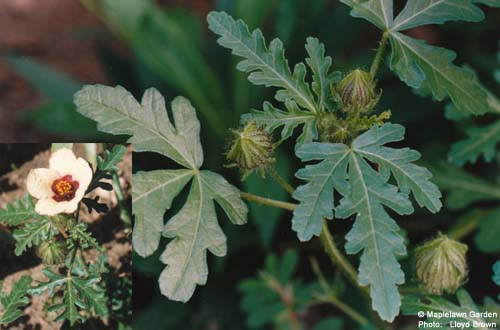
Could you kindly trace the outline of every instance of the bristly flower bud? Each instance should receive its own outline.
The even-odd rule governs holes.
[[[54,265],[59,264],[63,262],[66,256],[66,246],[64,242],[53,240],[48,240],[50,241],[45,241],[40,244],[37,248],[37,255],[42,259],[45,264],[50,265]]]
[[[335,90],[331,91],[334,93],[334,97],[340,105],[341,109],[346,112],[354,111],[367,112],[371,110],[377,103],[380,95],[375,92],[375,84],[370,74],[360,69],[357,69],[352,71],[348,74],[335,86]]]
[[[443,292],[454,293],[466,280],[468,270],[466,259],[466,254],[468,246],[457,241],[453,240],[440,233],[437,238],[425,243],[419,247],[415,249],[416,267],[416,273],[418,280],[424,284],[429,293],[441,295]]]
[[[272,155],[274,147],[272,141],[271,136],[268,134],[254,122],[250,120],[241,130],[235,131],[236,130],[231,131],[233,137],[230,148],[225,157],[231,162],[228,166],[233,167],[238,167],[244,171],[243,179],[247,177],[253,170],[260,170],[264,172],[267,165],[268,165],[274,161]]]

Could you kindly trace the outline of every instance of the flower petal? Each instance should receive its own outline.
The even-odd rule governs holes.
[[[66,204],[64,211],[66,213],[71,213],[75,212],[78,206],[80,199],[76,199],[76,195],[72,200],[65,202],[61,202]]]
[[[40,214],[42,215],[46,215],[50,216],[58,214],[64,212],[68,206],[69,202],[58,202],[51,198],[49,198],[39,199],[35,206],[35,211]]]
[[[78,189],[75,194],[74,201],[80,201],[83,197],[92,179],[93,173],[91,168],[87,161],[82,158],[77,158],[79,159],[75,162],[71,172],[72,178],[73,180],[78,181],[79,185]]]
[[[60,177],[59,173],[56,171],[44,168],[38,168],[30,171],[28,175],[26,183],[29,194],[38,199],[51,198],[54,194],[52,191],[51,186],[54,181]]]
[[[77,159],[72,150],[68,149],[59,149],[51,155],[49,161],[50,169],[57,171],[63,176],[71,173],[74,165]]]

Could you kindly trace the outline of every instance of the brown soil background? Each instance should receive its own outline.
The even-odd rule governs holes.
[[[91,232],[103,246],[108,255],[109,263],[112,267],[123,271],[120,275],[131,276],[131,250],[130,233],[126,231],[119,217],[116,198],[113,192],[109,192],[98,188],[95,194],[100,196],[100,202],[105,202],[111,211],[104,215],[99,215],[95,211],[88,213],[86,206],[82,208],[80,219],[88,224]],[[13,242],[7,242],[0,239],[0,279],[3,283],[3,290],[10,292],[12,284],[24,275],[31,275],[35,281],[47,281],[41,271],[45,267],[31,249],[20,257],[15,257]],[[29,170],[40,167],[48,167],[49,150],[36,154],[32,160],[27,162],[20,167],[0,177],[0,209],[16,199],[21,198],[26,193],[25,182]],[[51,315],[44,309],[48,295],[33,297],[32,302],[24,311],[25,315],[12,325],[5,327],[0,326],[0,329],[27,330],[54,330],[60,328],[60,324],[50,321],[55,315]],[[118,164],[120,181],[126,199],[131,196],[131,179],[132,151],[130,146],[123,160]],[[94,250],[85,251],[85,259],[91,262],[96,260],[98,253]],[[84,156],[84,151],[75,144],[75,153],[80,156]],[[107,325],[101,323],[99,328],[104,329]],[[1,229],[5,233],[9,231],[6,227]]]

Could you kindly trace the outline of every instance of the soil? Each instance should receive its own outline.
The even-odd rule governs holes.
[[[94,211],[90,213],[83,207],[80,214],[80,220],[88,224],[90,230],[99,243],[103,245],[108,256],[110,266],[121,276],[131,276],[131,253],[130,230],[125,228],[119,216],[116,197],[113,192],[104,191],[99,188],[94,193],[100,197],[99,201],[106,203],[111,212],[101,215]],[[19,257],[14,256],[14,242],[10,235],[9,228],[0,227],[0,265],[0,281],[3,281],[3,290],[10,292],[12,284],[24,275],[31,275],[35,281],[47,281],[41,271],[45,267],[32,250]],[[33,159],[25,163],[17,169],[0,176],[0,208],[4,208],[7,204],[21,197],[26,193],[25,182],[29,170],[40,167],[48,167],[49,150],[36,154]],[[50,330],[59,329],[61,325],[52,321],[53,317],[44,307],[47,300],[47,295],[42,296],[35,296],[28,307],[24,311],[24,316],[8,327],[0,327],[0,329],[28,330]],[[132,151],[130,146],[123,160],[118,164],[120,183],[128,205],[130,206],[131,188]],[[90,262],[95,262],[98,254],[96,250],[89,250],[84,253],[84,258]],[[93,320],[90,325],[99,329],[108,328],[108,321]],[[81,150],[75,147],[75,153],[81,156]]]

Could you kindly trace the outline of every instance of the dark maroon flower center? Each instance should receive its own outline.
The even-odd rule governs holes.
[[[73,199],[77,190],[79,186],[79,182],[73,179],[71,175],[67,175],[55,180],[52,185],[51,188],[54,193],[53,199],[58,202],[68,201]]]

